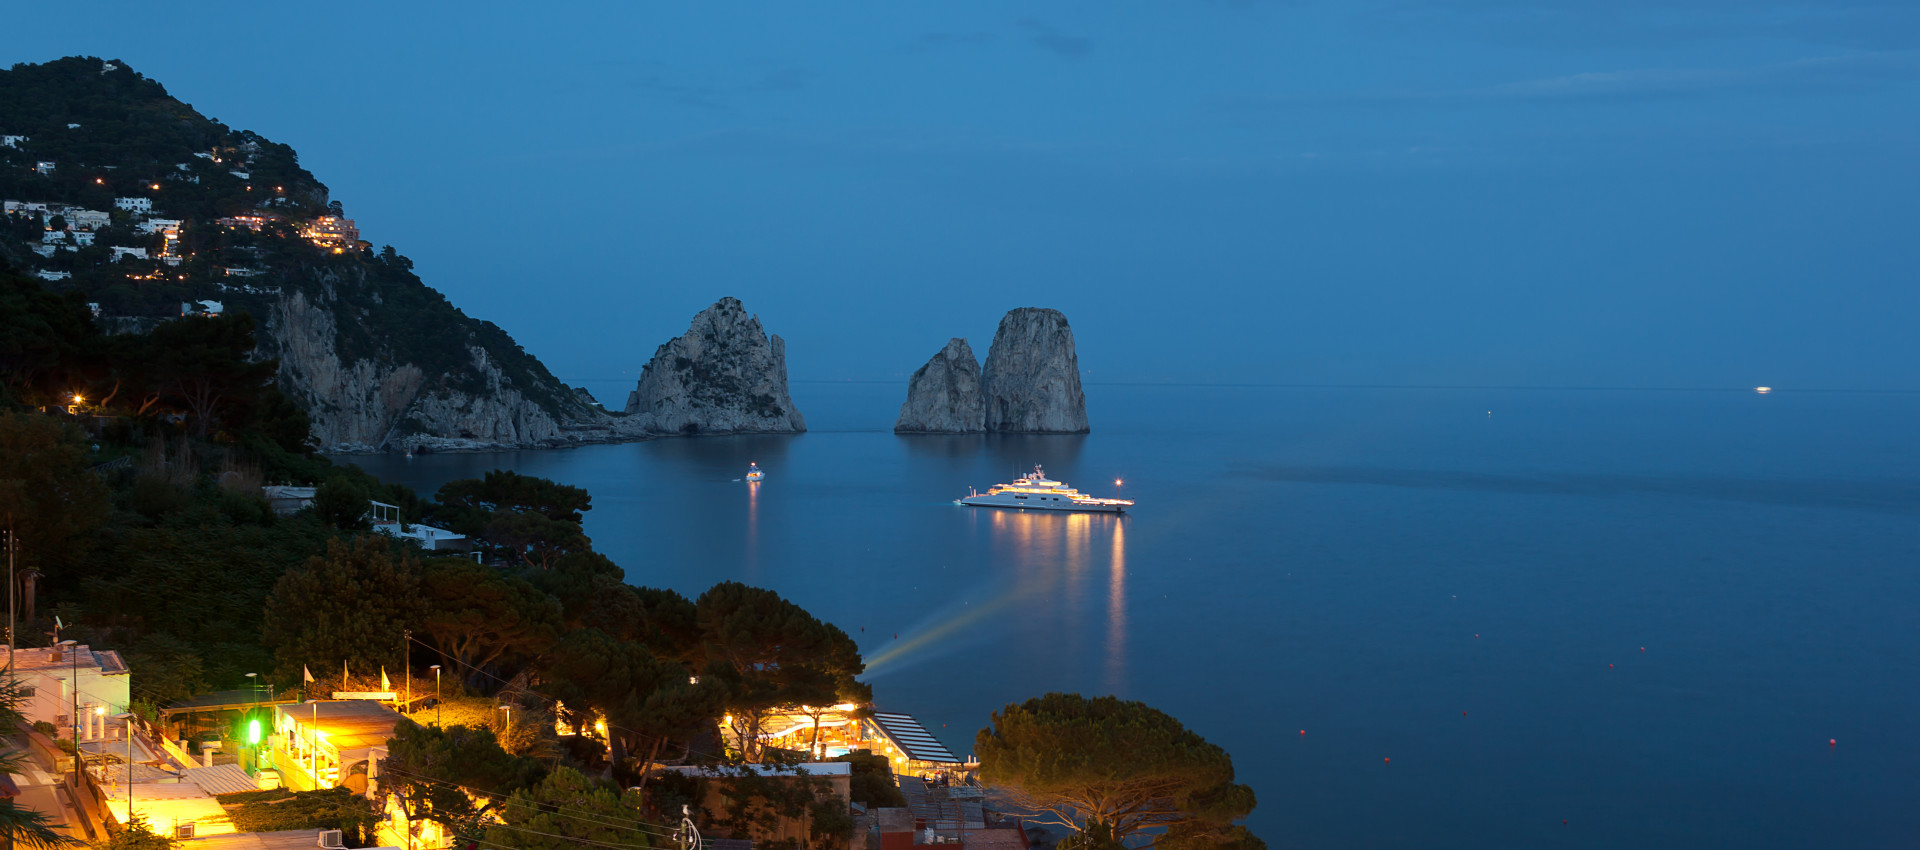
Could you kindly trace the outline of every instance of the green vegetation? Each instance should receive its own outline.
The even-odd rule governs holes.
[[[180,846],[179,842],[169,837],[157,834],[151,828],[143,816],[135,815],[122,827],[105,840],[92,842],[91,846],[97,850],[175,850]]]
[[[593,780],[572,769],[561,766],[532,787],[514,793],[499,807],[499,823],[486,827],[483,840],[487,845],[522,850],[570,850],[584,846],[652,847],[658,843],[648,837],[659,830],[643,826],[648,812],[636,791],[623,792],[611,782]]]
[[[375,828],[380,818],[368,800],[343,787],[314,791],[296,792],[283,789],[220,795],[217,800],[228,809],[228,816],[238,832],[339,829],[348,846],[369,846],[373,841]]]
[[[1019,804],[1042,817],[1076,831],[1069,845],[1078,848],[1120,848],[1147,831],[1166,830],[1152,845],[1161,848],[1231,848],[1258,850],[1266,845],[1236,822],[1251,812],[1256,803],[1252,789],[1235,783],[1231,757],[1168,715],[1139,702],[1107,697],[1089,699],[1076,694],[1053,693],[1018,704],[1008,704],[976,738],[983,781],[1013,791]]]

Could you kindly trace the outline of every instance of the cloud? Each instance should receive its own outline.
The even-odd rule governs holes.
[[[1036,20],[1030,18],[1019,21],[1018,25],[1030,33],[1030,39],[1035,45],[1064,58],[1082,58],[1091,51],[1093,43],[1089,38],[1067,35],[1052,27]]]
[[[1769,65],[1728,68],[1641,68],[1560,75],[1473,88],[1440,90],[1391,89],[1250,96],[1221,100],[1217,105],[1229,111],[1321,106],[1452,106],[1517,102],[1568,102],[1614,100],[1645,100],[1716,96],[1741,93],[1796,94],[1870,90],[1920,78],[1920,51],[1897,51],[1808,58]]]

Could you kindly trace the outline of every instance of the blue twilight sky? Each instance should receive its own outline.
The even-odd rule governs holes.
[[[1088,380],[1920,389],[1920,3],[1837,0],[1258,2],[1183,3],[537,4],[17,3],[0,29],[0,63],[88,54],[123,59],[208,115],[293,145],[375,244],[393,244],[467,313],[498,322],[562,377],[608,396],[705,305],[732,294],[786,340],[795,380],[901,380],[952,336],[967,336],[982,356],[1003,311],[1025,305],[1058,307],[1072,319]]]

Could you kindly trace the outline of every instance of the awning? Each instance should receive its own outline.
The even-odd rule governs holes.
[[[891,741],[911,759],[924,762],[963,763],[949,749],[929,732],[911,715],[894,713],[876,712],[871,719]]]

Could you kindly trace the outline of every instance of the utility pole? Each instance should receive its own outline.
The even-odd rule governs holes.
[[[17,674],[14,667],[15,625],[15,554],[16,544],[12,511],[8,515],[7,540],[8,570],[8,621],[6,634],[8,649],[7,663],[10,680],[17,686]]]

